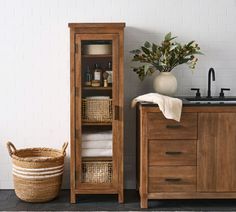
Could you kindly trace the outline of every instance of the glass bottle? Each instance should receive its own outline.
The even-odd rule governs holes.
[[[94,76],[94,80],[96,80],[100,82],[101,80],[101,70],[98,65],[99,64],[95,64]]]
[[[85,77],[85,85],[87,86],[91,86],[92,77],[91,74],[89,66],[87,66]]]
[[[108,64],[108,70],[106,72],[108,73],[108,77],[107,80],[109,85],[112,85],[112,64],[110,61]]]

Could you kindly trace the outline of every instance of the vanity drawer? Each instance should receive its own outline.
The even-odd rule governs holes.
[[[149,140],[148,151],[148,164],[151,165],[196,165],[196,140]]]
[[[196,166],[149,166],[149,175],[148,192],[152,193],[161,192],[195,192],[196,190]]]
[[[182,113],[180,122],[177,122],[173,120],[166,119],[163,115],[162,113],[158,113],[151,112],[147,113],[147,135],[149,139],[197,139],[197,113]]]

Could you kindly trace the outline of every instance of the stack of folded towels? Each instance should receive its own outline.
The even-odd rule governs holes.
[[[83,133],[82,134],[82,157],[111,157],[112,155],[112,131],[110,130],[105,130],[103,131],[90,131]]]

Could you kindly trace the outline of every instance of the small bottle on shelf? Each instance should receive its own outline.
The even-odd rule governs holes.
[[[108,74],[108,79],[107,77],[108,85],[111,86],[112,86],[112,64],[110,61],[108,64],[108,69],[106,71]]]
[[[91,74],[89,66],[88,65],[86,70],[85,77],[85,85],[87,86],[91,86],[92,77]]]
[[[97,65],[99,64],[95,64],[94,75],[94,80],[92,82],[92,86],[97,87],[99,87],[101,84],[101,76],[102,72],[101,68]]]
[[[108,74],[106,71],[103,73],[103,87],[108,87],[108,80],[107,80],[109,75]]]
[[[94,76],[94,80],[96,80],[100,81],[101,79],[101,70],[98,65],[99,64],[95,64]]]

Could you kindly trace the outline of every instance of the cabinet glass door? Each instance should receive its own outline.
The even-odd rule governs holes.
[[[76,173],[77,185],[89,189],[89,185],[103,188],[108,187],[115,187],[117,180],[117,152],[118,148],[116,138],[118,87],[117,79],[118,69],[118,39],[116,35],[104,34],[95,35],[93,34],[89,35],[77,34],[76,39],[76,69],[75,73],[76,83],[76,124]]]

